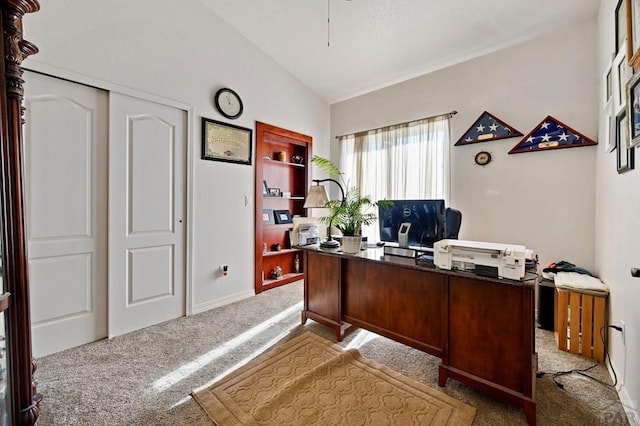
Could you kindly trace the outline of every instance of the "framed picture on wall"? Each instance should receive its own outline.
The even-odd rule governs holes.
[[[612,101],[614,105],[614,111],[616,115],[619,114],[620,110],[625,108],[626,104],[626,85],[632,73],[631,69],[628,64],[626,59],[627,55],[625,49],[621,49],[616,56],[612,63],[613,83],[612,87],[613,91],[612,97]]]
[[[606,152],[610,152],[614,150],[616,146],[616,116],[613,110],[613,106],[611,102],[605,110],[605,130],[604,135],[606,143]]]
[[[616,16],[615,25],[616,34],[615,43],[615,51],[616,53],[622,48],[624,40],[627,35],[627,3],[626,5],[627,0],[619,0],[617,6],[615,10],[615,18]]]
[[[603,91],[602,95],[603,103],[603,107],[605,107],[611,103],[613,92],[613,75],[612,66],[613,62],[611,60],[605,69],[605,71],[602,77],[602,83]]]
[[[627,119],[627,113],[624,109],[616,118],[616,140],[617,162],[617,170],[619,174],[634,169],[634,148],[629,148],[629,131]]]
[[[247,128],[242,127],[220,122],[202,117],[202,159],[251,165],[252,156],[252,130]]]
[[[636,69],[640,66],[640,0],[626,0],[626,10],[627,32],[627,49],[626,47],[628,61],[629,65]]]
[[[628,82],[626,93],[626,107],[629,129],[629,146],[634,147],[640,144],[640,73],[638,73]]]

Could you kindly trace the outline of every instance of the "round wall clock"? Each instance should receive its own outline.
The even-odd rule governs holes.
[[[492,158],[490,153],[486,151],[480,151],[480,152],[476,154],[474,160],[477,165],[485,166],[486,165],[490,162]]]
[[[216,93],[214,97],[214,102],[217,109],[225,118],[234,119],[240,117],[243,111],[243,104],[241,99],[236,92],[228,88],[221,88]]]

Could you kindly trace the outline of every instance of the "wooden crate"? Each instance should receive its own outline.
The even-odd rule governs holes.
[[[607,296],[596,296],[575,291],[569,291],[562,289],[556,289],[555,310],[555,332],[557,344],[559,349],[582,355],[600,361],[604,361],[604,346],[600,331],[607,322],[606,311],[606,302]],[[607,333],[605,329],[604,334],[606,340]]]

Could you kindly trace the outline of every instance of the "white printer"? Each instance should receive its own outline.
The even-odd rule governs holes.
[[[528,252],[524,246],[520,245],[447,239],[434,242],[434,262],[435,266],[442,269],[474,272],[480,275],[518,280],[523,279],[525,272],[526,256]]]

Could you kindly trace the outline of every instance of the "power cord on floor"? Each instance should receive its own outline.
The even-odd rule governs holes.
[[[622,328],[620,326],[610,325],[605,325],[600,328],[600,336],[603,343],[605,355],[605,363],[608,359],[609,366],[613,374],[614,378],[613,384],[610,384],[588,374],[585,373],[599,365],[596,363],[589,367],[582,369],[576,369],[554,372],[536,372],[536,377],[541,378],[547,375],[551,376],[553,381],[560,389],[564,389],[564,385],[556,379],[559,377],[575,373],[595,381],[598,383],[608,387],[615,387],[617,384],[617,376],[612,365],[604,335],[604,330],[607,328],[612,328],[622,332]]]

